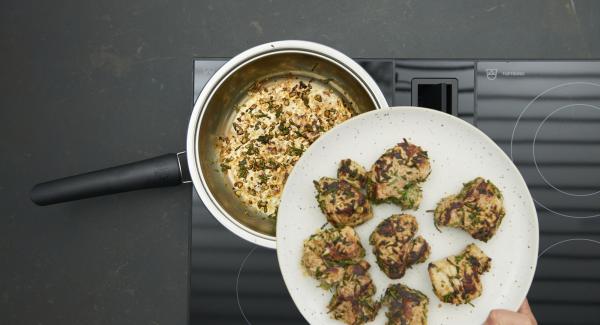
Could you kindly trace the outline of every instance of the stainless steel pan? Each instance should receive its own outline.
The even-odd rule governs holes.
[[[259,80],[288,74],[325,80],[350,102],[358,113],[386,107],[387,103],[383,95],[373,80],[356,62],[334,49],[315,43],[303,41],[281,41],[256,46],[234,57],[218,70],[206,84],[195,104],[188,127],[186,152],[166,155],[124,165],[38,184],[32,189],[31,198],[36,204],[45,205],[81,199],[96,196],[153,187],[172,186],[191,181],[209,211],[226,227],[237,235],[258,245],[275,249],[275,223],[260,217],[260,212],[246,206],[234,194],[228,179],[219,171],[215,139],[226,134],[231,127],[235,112],[232,107],[246,95],[249,87]]]

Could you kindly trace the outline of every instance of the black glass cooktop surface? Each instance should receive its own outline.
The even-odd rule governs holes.
[[[514,161],[525,178],[536,204],[540,227],[540,256],[533,284],[528,299],[540,324],[598,324],[600,317],[600,61],[468,61],[363,59],[358,61],[374,77],[391,106],[409,105],[428,107],[455,115],[475,125],[493,139]],[[213,218],[194,192],[190,248],[190,324],[306,324],[289,296],[279,270],[275,251],[255,246],[230,233]],[[198,59],[194,65],[194,100],[208,79],[225,61],[217,59]]]

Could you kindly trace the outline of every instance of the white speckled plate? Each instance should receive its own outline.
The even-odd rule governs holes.
[[[537,259],[539,234],[537,217],[532,198],[522,177],[510,159],[490,138],[473,126],[453,116],[428,109],[409,107],[396,107],[373,111],[357,116],[337,126],[319,138],[304,154],[295,166],[286,183],[278,213],[277,228],[277,253],[282,274],[291,296],[302,314],[312,324],[343,324],[330,318],[325,308],[332,294],[317,287],[317,281],[304,274],[300,264],[303,240],[319,229],[326,221],[315,199],[315,191],[312,181],[323,176],[335,177],[338,164],[341,159],[350,158],[369,168],[383,152],[405,138],[427,150],[432,164],[432,173],[423,186],[424,197],[419,210],[408,212],[418,217],[419,233],[430,243],[432,250],[429,261],[413,266],[401,280],[389,280],[377,265],[367,238],[378,223],[390,215],[401,211],[399,207],[387,204],[374,206],[374,218],[356,229],[367,252],[366,258],[371,265],[371,272],[379,297],[390,283],[401,282],[426,294],[430,299],[428,319],[430,324],[482,324],[491,309],[498,308],[516,310],[526,296],[534,275]],[[459,191],[463,183],[478,176],[492,180],[504,194],[506,215],[496,235],[487,243],[473,239],[465,231],[443,227],[440,233],[434,227],[432,213],[428,213],[442,197]],[[474,242],[492,259],[492,269],[482,276],[483,295],[472,302],[474,306],[455,306],[442,303],[433,293],[427,270],[427,263],[458,253],[468,244]],[[386,319],[383,309],[372,324],[384,324]]]

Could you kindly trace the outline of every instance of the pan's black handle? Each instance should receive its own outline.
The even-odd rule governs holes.
[[[184,153],[168,154],[144,160],[123,165],[64,178],[38,184],[34,186],[31,192],[31,200],[39,205],[47,205],[98,196],[147,188],[170,186],[178,185],[184,182],[189,182],[189,171]]]

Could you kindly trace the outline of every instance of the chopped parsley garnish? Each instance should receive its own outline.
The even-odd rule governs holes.
[[[308,109],[309,106],[309,99],[307,95],[302,93],[301,98],[304,104]]]
[[[290,131],[289,127],[284,124],[283,122],[278,125],[278,129],[281,133],[283,135],[288,135]]]
[[[269,177],[269,176],[265,174],[261,174],[258,176],[260,180],[261,185],[262,184],[264,184],[268,181]]]
[[[222,173],[223,172],[225,172],[231,168],[230,166],[224,163],[221,163],[220,165]]]
[[[306,136],[301,132],[296,130],[295,132],[294,130],[294,134],[295,134],[299,137],[306,138]]]
[[[245,160],[246,159],[242,160],[238,163],[238,177],[242,178],[246,178],[247,174],[248,176],[247,161]]]
[[[267,212],[268,207],[268,203],[265,201],[260,201],[257,203],[257,207],[263,209],[264,212]]]
[[[267,144],[271,140],[273,136],[271,135],[260,135],[257,139],[257,141],[262,142],[260,143]]]
[[[454,297],[454,294],[452,293],[448,293],[450,294],[447,294],[443,296],[443,300],[444,302],[451,303]]]
[[[299,148],[293,147],[295,146],[289,146],[287,152],[290,155],[301,156],[303,153],[304,152],[304,148],[303,147]]]
[[[277,163],[276,161],[271,158],[270,157],[267,163],[266,168],[271,169],[275,169],[279,168],[281,164]]]
[[[259,152],[258,148],[257,148],[251,143],[247,148],[246,154],[248,155],[252,155],[260,153]]]
[[[277,108],[276,106],[275,113],[275,117],[278,118],[280,117],[283,112],[281,105],[280,104]]]

